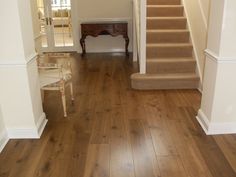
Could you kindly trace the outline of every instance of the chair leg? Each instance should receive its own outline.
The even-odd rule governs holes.
[[[64,117],[67,117],[66,102],[65,90],[64,86],[61,90],[62,103],[63,105]]]
[[[44,103],[44,100],[45,94],[44,90],[41,89],[41,95],[42,103]]]
[[[71,81],[70,86],[71,97],[72,103],[74,100],[74,94],[73,87],[73,83]]]

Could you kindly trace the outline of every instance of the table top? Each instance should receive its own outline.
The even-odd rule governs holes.
[[[86,24],[86,25],[89,24],[126,24],[129,22],[125,21],[89,21],[81,23],[81,25]]]

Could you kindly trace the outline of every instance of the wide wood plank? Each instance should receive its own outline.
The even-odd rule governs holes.
[[[188,177],[190,176],[186,173],[181,161],[179,157],[177,156],[158,156],[158,163],[160,167],[161,175],[163,177]]]
[[[156,176],[155,171],[156,171],[155,168],[157,168],[153,166],[151,153],[150,152],[147,146],[146,137],[145,138],[145,133],[140,120],[136,119],[131,119],[127,122],[129,123],[129,127],[130,139],[133,152],[133,157],[135,168],[135,173],[137,177],[144,177],[148,176],[150,177],[154,177]]]
[[[114,107],[112,111],[111,129],[110,134],[111,132],[110,145],[111,149],[110,156],[111,154],[110,161],[110,176],[113,177],[133,177],[135,176],[134,171],[134,167],[132,155],[132,151],[129,143],[128,136],[125,130],[127,128],[125,127],[124,114],[121,106],[118,107]]]
[[[200,125],[198,124],[196,119],[194,119],[190,118],[194,115],[194,111],[193,108],[186,107],[188,108],[185,108],[181,109],[182,114],[185,121],[188,126],[192,131],[190,132],[193,136],[195,142],[203,158],[204,158],[207,165],[211,173],[214,177],[232,177],[236,176],[236,174],[230,164],[227,160],[219,146],[217,144],[212,136],[206,136],[201,129]],[[218,155],[216,157],[215,153],[216,154]]]
[[[100,145],[90,145],[89,148],[88,153],[85,170],[84,177],[109,177],[110,175],[110,170],[109,157],[110,157],[109,153],[110,149],[109,150],[109,145],[102,144]]]
[[[216,142],[222,151],[224,155],[230,164],[232,168],[233,168],[235,173],[236,173],[236,147],[235,149],[236,145],[236,137],[233,135],[223,135],[219,136],[214,136],[214,138]]]

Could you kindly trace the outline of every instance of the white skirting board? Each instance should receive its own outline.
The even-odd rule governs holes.
[[[211,135],[228,134],[235,134],[236,132],[236,123],[228,122],[214,123],[210,123],[208,118],[206,116],[202,110],[199,110],[197,117],[196,117],[201,126],[207,135]]]
[[[6,130],[5,129],[1,132],[0,133],[0,153],[1,153],[3,149],[6,145],[9,140],[8,135]]]
[[[45,113],[43,113],[36,125],[37,125],[37,128],[31,127],[33,128],[7,128],[8,136],[11,139],[39,139],[46,125],[48,120],[46,118]]]

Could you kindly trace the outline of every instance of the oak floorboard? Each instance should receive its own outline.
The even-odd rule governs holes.
[[[141,119],[140,121],[144,130],[146,143],[147,145],[147,151],[148,151],[151,158],[150,159],[152,163],[151,163],[153,168],[154,174],[156,177],[160,177],[161,176],[160,174],[160,170],[157,159],[157,153],[156,153],[153,140],[150,128],[149,128],[147,120]]]
[[[224,155],[230,164],[236,174],[236,147],[235,149],[236,145],[236,137],[233,135],[221,135],[219,136],[214,136],[214,138],[217,144],[220,148],[222,151]]]
[[[112,113],[111,126],[110,125],[111,131],[110,130],[111,135],[110,142],[109,141],[110,147],[110,176],[113,177],[133,177],[135,176],[134,171],[134,167],[132,155],[132,151],[129,145],[129,141],[125,126],[124,115],[122,108],[122,107],[118,106],[120,107],[115,107],[112,109]]]
[[[161,176],[164,177],[174,177],[172,176],[179,177],[189,177],[189,176],[186,172],[183,166],[181,161],[178,156],[158,156],[158,163],[160,167]]]
[[[181,112],[185,121],[189,125],[188,129],[191,129],[191,132],[190,132],[193,136],[194,141],[198,148],[201,153],[201,155],[205,160],[207,166],[211,173],[214,177],[232,177],[236,176],[236,174],[230,164],[227,160],[222,151],[212,136],[208,136],[204,134],[204,133],[201,129],[200,125],[198,124],[196,119],[192,119],[190,118],[194,115],[194,111],[193,108],[192,108],[186,107],[188,108],[182,108]],[[218,155],[216,157],[215,153],[216,154]]]
[[[151,135],[156,155],[161,156],[173,155],[177,155],[176,148],[174,144],[172,143],[173,141],[171,136],[170,135],[166,121],[169,119],[165,110],[164,99],[164,98],[160,91],[160,94],[154,95],[153,94],[143,97],[144,102],[145,106],[146,117]]]
[[[88,153],[85,170],[84,177],[109,177],[110,175],[110,152],[109,145],[105,144],[103,144],[95,145],[97,144],[93,144],[89,146]]]
[[[182,107],[177,106],[176,108],[171,107],[171,109],[168,108],[171,113],[171,116],[175,118],[172,119],[167,121],[169,131],[171,134],[172,138],[177,150],[177,152],[180,158],[187,173],[192,177],[202,176],[203,177],[212,177],[212,175],[205,161],[205,160],[197,146],[191,133],[191,129],[188,128],[188,124],[185,120],[185,118],[183,114],[182,113]],[[195,115],[193,118],[195,119]],[[177,99],[176,102],[178,101]]]
[[[141,120],[137,119],[130,119],[128,122],[130,137],[131,145],[133,152],[133,157],[135,169],[135,173],[136,177],[145,177],[147,176],[152,177],[156,177],[155,169],[152,158],[154,158],[153,157],[148,148],[148,144],[147,143],[144,129],[142,125]]]

